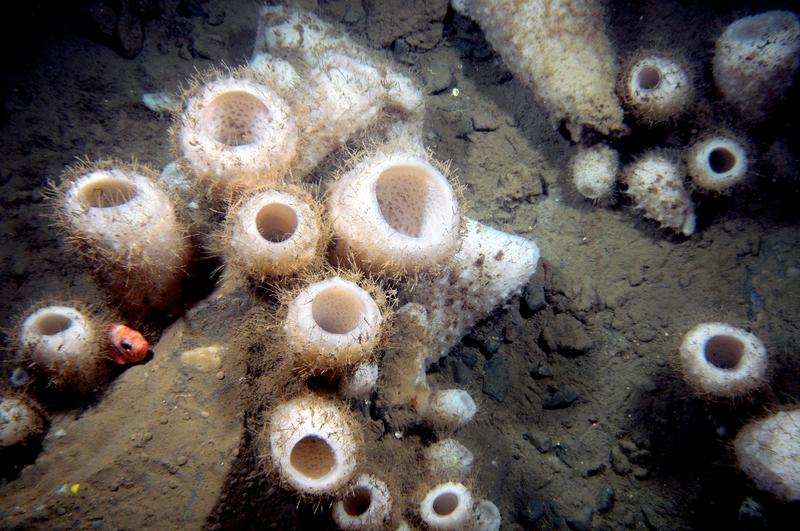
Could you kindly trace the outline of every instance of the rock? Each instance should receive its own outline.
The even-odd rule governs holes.
[[[543,338],[548,348],[552,351],[556,351],[562,354],[575,356],[587,353],[591,349],[592,345],[591,340],[585,331],[582,323],[575,318],[565,313],[554,315],[548,322],[543,331]]]
[[[631,472],[632,468],[631,464],[623,452],[617,447],[616,447],[611,450],[610,456],[611,468],[617,474],[621,476],[627,475]]]
[[[634,328],[634,335],[640,342],[647,343],[653,340],[657,337],[657,331],[654,327],[647,323],[641,323]]]
[[[454,381],[459,384],[463,385],[467,384],[471,381],[473,376],[472,371],[461,359],[455,358],[450,362]]]
[[[193,45],[193,50],[195,55],[201,58],[214,61],[219,61],[225,58],[227,54],[226,44],[224,39],[218,35],[212,33],[204,32],[194,38]]]
[[[569,528],[575,531],[588,531],[591,529],[591,525],[593,513],[593,509],[590,507],[583,507],[565,518]]]
[[[521,511],[517,514],[517,519],[520,524],[526,528],[530,528],[536,525],[545,514],[546,510],[545,502],[537,496],[529,499]]]
[[[528,318],[543,309],[546,305],[544,286],[544,271],[542,267],[538,267],[536,271],[524,289],[521,301],[521,313],[523,317]]]
[[[468,350],[462,350],[458,355],[462,362],[470,369],[474,369],[477,363],[478,359],[477,355],[473,352]]]
[[[480,349],[487,359],[492,358],[494,354],[496,354],[500,348],[501,344],[496,338],[490,337],[484,340],[480,345]]]
[[[649,469],[642,467],[637,465],[632,467],[633,471],[633,476],[638,480],[644,480],[648,478],[650,474]]]
[[[499,126],[498,122],[491,114],[486,111],[476,111],[472,116],[472,126],[474,131],[483,132],[488,132],[495,131]]]
[[[218,370],[222,364],[222,355],[226,349],[221,345],[210,345],[196,348],[185,351],[180,355],[180,359],[183,364],[196,370],[202,372],[210,372]]]
[[[562,409],[568,407],[579,398],[579,394],[575,391],[567,389],[561,389],[555,391],[552,396],[544,401],[542,407],[547,410]]]
[[[765,517],[764,510],[760,503],[748,496],[741,504],[738,513],[739,528],[750,531],[766,530],[770,528],[768,520]]]
[[[423,30],[411,33],[404,38],[413,49],[424,52],[433,49],[441,42],[444,25],[441,23],[431,23]]]
[[[552,370],[547,361],[543,360],[535,368],[530,371],[530,374],[533,379],[537,379],[548,378],[553,376]]]
[[[606,469],[606,465],[602,462],[598,462],[590,465],[583,470],[583,477],[593,477],[603,473]]]
[[[144,37],[144,31],[142,19],[133,11],[129,1],[120,1],[121,9],[117,23],[117,32],[120,54],[124,57],[130,59],[136,57],[141,51],[143,47]]]
[[[506,343],[512,343],[517,340],[521,336],[521,332],[520,327],[515,323],[513,323],[508,325],[503,328],[503,341]]]
[[[425,68],[422,72],[422,76],[425,84],[425,88],[429,94],[436,95],[449,90],[455,83],[455,79],[452,68],[449,65],[441,63],[434,63]]]
[[[487,364],[482,389],[484,393],[499,401],[503,401],[507,394],[509,383],[509,370],[507,360],[503,357],[493,357]]]
[[[545,453],[549,451],[553,446],[552,438],[551,438],[545,434],[534,432],[527,432],[523,434],[523,438],[527,440],[531,444],[541,453]]]
[[[607,487],[599,494],[596,505],[597,510],[602,514],[609,512],[613,507],[615,500],[615,495],[614,491],[611,487]]]

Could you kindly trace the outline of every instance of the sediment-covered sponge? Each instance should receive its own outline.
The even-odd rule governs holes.
[[[426,308],[429,333],[432,339],[431,349],[426,361],[428,367],[447,353],[473,325],[490,314],[497,305],[520,293],[539,265],[540,253],[538,247],[534,241],[497,230],[471,219],[466,219],[465,228],[460,250],[446,263],[442,274],[426,276],[414,284],[408,295],[410,301],[419,303]]]
[[[619,171],[619,155],[617,151],[605,145],[599,144],[591,147],[579,148],[571,162],[573,182],[579,193],[590,200],[600,200],[610,196]]]
[[[453,3],[454,8],[473,19],[482,27],[487,39],[501,56],[508,67],[542,102],[549,112],[551,121],[557,123],[565,119],[576,140],[585,126],[604,134],[618,134],[624,131],[622,108],[614,90],[617,74],[615,55],[606,31],[606,19],[602,2],[595,0],[545,0],[522,2],[511,0],[460,0]]]
[[[144,166],[130,165],[111,161],[96,163],[83,163],[66,169],[55,195],[56,216],[74,248],[88,263],[97,278],[99,285],[107,291],[112,302],[127,314],[139,316],[142,312],[175,308],[180,301],[181,286],[190,257],[190,247],[187,229],[176,213],[171,199],[156,180],[155,173]]]
[[[663,227],[667,227],[688,236],[694,233],[696,226],[696,219],[692,199],[684,184],[686,172],[685,166],[679,158],[668,152],[656,149],[645,153],[624,170],[624,179],[627,184],[627,192],[633,200],[635,208],[639,209],[645,217],[655,220]]]
[[[21,396],[0,396],[0,449],[25,444],[35,439],[42,431],[44,427],[44,422],[38,406],[31,399]]]
[[[751,478],[758,488],[771,493],[779,500],[785,502],[800,502],[800,408],[787,411],[780,411],[746,425],[735,438],[734,446],[740,469]]]
[[[773,10],[756,15],[742,18],[729,25],[717,40],[713,62],[713,71],[715,82],[723,97],[737,109],[745,120],[756,121],[766,118],[787,95],[800,62],[800,21],[795,13],[782,10]]]

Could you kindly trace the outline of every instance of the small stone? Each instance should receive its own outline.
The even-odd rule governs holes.
[[[616,447],[611,450],[610,456],[611,468],[617,474],[621,476],[631,473],[632,467],[628,459],[618,447]]]
[[[591,527],[593,513],[593,509],[590,507],[585,507],[570,515],[565,518],[568,526],[575,531],[589,531]]]
[[[224,58],[227,53],[226,41],[220,36],[212,33],[204,32],[195,37],[193,43],[193,51],[196,56],[205,59],[213,61],[219,61]]]
[[[637,451],[638,447],[634,442],[628,439],[623,439],[617,442],[621,450],[627,455]]]
[[[741,503],[738,513],[739,529],[754,530],[766,530],[770,528],[768,520],[765,518],[764,509],[760,503],[749,496]]]
[[[224,346],[217,344],[191,349],[183,352],[180,356],[181,362],[191,368],[201,372],[211,372],[218,369],[222,363],[222,356],[225,350]]]
[[[647,343],[653,340],[657,337],[657,331],[654,327],[647,323],[643,323],[635,327],[634,332],[635,337],[641,342]]]
[[[589,466],[584,470],[583,475],[585,477],[593,477],[603,473],[606,469],[606,465],[602,462],[598,462]]]
[[[515,324],[511,324],[503,327],[503,336],[504,342],[508,343],[512,343],[518,339],[521,334],[520,327]]]
[[[641,285],[645,279],[644,271],[641,266],[637,266],[632,268],[628,273],[628,282],[631,287],[635,287]]]
[[[209,418],[210,414],[208,411],[203,410],[200,414],[202,418]]]
[[[501,344],[498,340],[492,337],[488,337],[481,344],[480,349],[486,358],[490,358],[497,353],[500,348]]]
[[[477,355],[473,352],[468,350],[462,350],[458,355],[462,362],[470,369],[474,369],[477,363],[478,359]]]
[[[474,131],[487,132],[495,131],[498,127],[498,122],[491,114],[485,111],[477,111],[472,117],[472,125]]]
[[[211,8],[211,10],[206,18],[206,23],[211,26],[216,26],[220,25],[224,22],[226,14],[225,10],[221,7]]]
[[[184,455],[178,455],[176,459],[176,463],[178,466],[182,466],[186,464],[188,460],[186,456]]]
[[[437,63],[429,66],[422,71],[422,75],[424,80],[426,89],[430,94],[435,95],[443,93],[447,91],[455,84],[455,78],[452,69],[448,64]]]
[[[502,402],[506,396],[508,389],[510,377],[508,363],[506,359],[498,356],[493,358],[488,361],[482,387],[483,392],[498,401]]]
[[[536,379],[549,378],[553,376],[552,370],[550,366],[547,362],[543,360],[535,368],[531,370],[530,374],[532,378]]]
[[[632,471],[633,469],[633,476],[638,480],[644,480],[648,478],[650,474],[649,469],[639,466],[633,466]]]
[[[544,434],[533,432],[526,432],[523,436],[524,440],[525,439],[537,449],[541,453],[545,453],[549,451],[553,446],[552,439],[548,436]]]
[[[577,392],[567,389],[559,389],[551,397],[545,400],[542,405],[543,409],[550,410],[567,408],[578,399],[579,395]]]
[[[544,516],[546,509],[544,501],[536,496],[527,501],[523,509],[519,512],[518,517],[519,523],[527,528],[531,528]]]
[[[543,331],[543,338],[548,348],[552,351],[556,351],[562,354],[574,356],[582,355],[588,352],[592,346],[592,342],[585,330],[583,324],[577,319],[565,313],[554,315],[546,325]]]
[[[523,291],[521,299],[520,312],[523,318],[529,318],[541,310],[546,307],[545,289],[544,291],[545,280],[544,267],[540,264],[534,273],[528,281]]]
[[[597,511],[603,514],[608,512],[612,509],[615,499],[615,495],[614,490],[610,487],[606,487],[600,494],[597,501]]]
[[[168,423],[169,421],[167,417],[162,417],[159,419],[159,423],[163,425],[169,424]]]
[[[473,376],[472,371],[461,359],[454,359],[451,363],[452,372],[454,381],[459,384],[464,385],[468,384],[472,379]]]
[[[225,378],[225,374],[224,371],[218,371],[215,376],[217,380],[222,380]]]

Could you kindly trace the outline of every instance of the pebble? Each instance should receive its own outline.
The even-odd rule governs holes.
[[[544,279],[543,268],[538,268],[536,272],[526,286],[523,293],[521,308],[521,314],[525,317],[529,317],[546,307],[546,303],[543,277]]]
[[[544,501],[538,497],[534,497],[529,499],[522,510],[518,514],[518,522],[527,528],[531,528],[536,525],[539,520],[544,516],[546,509]]]
[[[176,459],[176,463],[178,466],[182,466],[186,464],[188,460],[186,456],[182,455],[178,455]]]
[[[462,362],[470,369],[474,369],[477,363],[478,359],[477,355],[473,352],[468,350],[462,350],[458,355]]]
[[[472,115],[472,125],[474,131],[483,132],[488,132],[495,131],[498,127],[498,122],[492,115],[485,111],[478,111]]]
[[[454,381],[459,384],[465,385],[469,383],[472,379],[472,370],[460,359],[457,358],[451,361],[451,368],[453,376]]]
[[[520,328],[517,324],[513,323],[504,327],[503,328],[503,339],[505,343],[512,343],[517,340],[518,340],[521,334]]]
[[[456,79],[453,75],[453,71],[448,64],[436,63],[429,66],[422,71],[422,76],[425,81],[425,87],[430,94],[440,94],[455,85]]]
[[[769,523],[765,517],[764,513],[764,509],[760,503],[749,496],[740,505],[738,513],[739,529],[756,530],[766,530],[770,528]]]
[[[150,110],[159,114],[171,113],[179,110],[181,106],[181,101],[176,97],[168,93],[162,92],[158,92],[156,93],[144,93],[142,97],[143,104]]]
[[[552,370],[550,366],[545,360],[539,362],[539,364],[535,368],[530,371],[530,374],[533,379],[538,379],[549,378],[553,376]]]
[[[484,393],[501,402],[506,398],[510,378],[509,367],[507,360],[503,357],[498,356],[490,359],[486,365],[486,369],[482,389]]]
[[[225,374],[224,371],[218,371],[215,376],[217,380],[222,380],[225,378]]]
[[[577,319],[565,313],[554,315],[548,322],[543,331],[543,338],[548,348],[552,351],[556,351],[562,354],[576,356],[585,354],[592,348],[592,342],[585,330],[583,324]]]
[[[188,350],[183,352],[180,356],[181,362],[185,365],[201,372],[211,372],[219,369],[222,363],[222,355],[225,349],[222,345],[209,345]]]
[[[593,509],[590,507],[583,507],[565,518],[566,522],[570,529],[577,531],[589,531],[591,527],[593,513]]]
[[[598,512],[602,513],[606,513],[610,511],[613,507],[615,500],[615,495],[614,491],[611,487],[607,487],[602,491],[598,497],[597,504],[597,508]]]
[[[539,433],[535,432],[527,432],[523,434],[523,438],[527,440],[531,444],[541,453],[545,453],[549,451],[553,446],[552,438],[544,434]]]
[[[606,465],[602,462],[598,462],[591,465],[586,468],[583,473],[583,477],[593,477],[603,473],[606,469]]]
[[[628,459],[617,446],[610,451],[610,461],[612,470],[617,474],[621,476],[627,475],[631,472],[632,468],[631,464]]]
[[[641,342],[647,343],[653,340],[657,337],[657,331],[654,327],[647,323],[643,323],[635,327],[634,332],[635,337]]]
[[[502,343],[495,338],[494,337],[487,338],[481,343],[480,348],[481,351],[487,359],[491,359],[493,355],[497,353]]]
[[[555,391],[551,397],[545,400],[542,405],[543,409],[550,410],[567,408],[579,398],[579,394],[575,391],[567,389],[561,389]]]

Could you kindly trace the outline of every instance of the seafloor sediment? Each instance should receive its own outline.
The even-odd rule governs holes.
[[[797,505],[779,504],[737,471],[731,440],[744,422],[800,399],[800,196],[797,85],[773,119],[745,128],[725,107],[714,89],[710,66],[714,40],[731,20],[785,3],[653,1],[609,4],[610,36],[621,60],[653,45],[680,53],[696,70],[696,109],[676,122],[648,129],[628,117],[634,132],[616,143],[624,165],[650,146],[683,149],[698,131],[723,125],[746,137],[754,153],[750,179],[727,197],[697,196],[698,228],[690,237],[676,236],[639,217],[620,188],[606,205],[586,201],[571,186],[568,163],[576,148],[567,131],[554,127],[527,88],[518,83],[472,21],[452,11],[443,0],[391,2],[334,0],[302,3],[371,47],[387,50],[422,85],[426,98],[425,141],[437,158],[451,161],[465,189],[465,214],[495,228],[537,240],[544,262],[544,300],[531,288],[477,325],[427,376],[433,386],[466,388],[479,404],[476,418],[455,434],[476,456],[475,490],[498,505],[505,529],[628,529],[785,528],[799,517]],[[269,321],[255,296],[242,289],[213,294],[215,257],[200,267],[191,297],[203,300],[175,323],[157,323],[161,338],[151,362],[125,370],[92,404],[64,404],[45,394],[51,427],[40,451],[3,461],[2,528],[332,528],[327,507],[298,503],[259,467],[261,412],[279,399],[278,378],[266,371],[264,344],[251,325]],[[221,64],[242,65],[253,50],[256,10],[252,2],[166,0],[155,2],[83,2],[80,8],[11,7],[7,19],[24,30],[19,37],[3,36],[0,123],[0,232],[0,322],[6,347],[15,315],[41,300],[103,299],[84,266],[68,252],[43,200],[46,184],[78,157],[136,159],[159,168],[172,160],[168,138],[169,118],[142,105],[144,92],[175,91],[192,74]],[[747,400],[711,403],[695,396],[681,379],[675,357],[684,332],[704,321],[723,321],[747,328],[765,341],[773,365],[767,385]],[[393,419],[378,407],[361,404],[371,458],[389,470],[420,466],[413,450],[424,443],[425,430],[394,438]],[[222,356],[198,368],[180,360],[182,351],[223,344]],[[121,4],[137,7],[132,11],[114,12]]]

